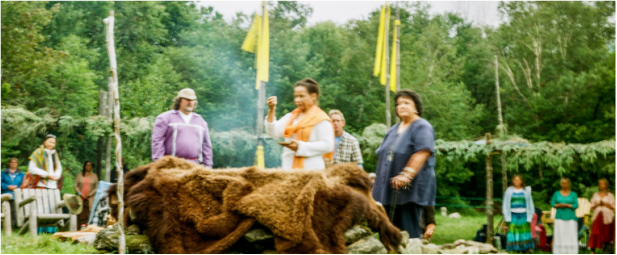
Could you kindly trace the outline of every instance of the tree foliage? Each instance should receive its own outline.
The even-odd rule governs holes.
[[[557,188],[551,181],[559,175],[577,177],[585,188],[594,185],[595,179],[614,173],[615,89],[615,2],[501,2],[498,8],[505,22],[496,27],[479,26],[458,14],[429,15],[430,5],[418,2],[401,3],[401,86],[422,94],[425,118],[434,126],[438,141],[437,170],[440,195],[479,195],[483,193],[484,163],[481,159],[491,150],[500,149],[508,156],[508,171],[528,174],[531,184],[550,190]],[[31,151],[39,145],[46,132],[59,134],[58,148],[67,167],[75,175],[81,168],[82,162],[96,158],[96,140],[111,135],[111,123],[98,115],[99,92],[107,90],[109,74],[103,19],[114,9],[116,19],[115,36],[117,53],[124,154],[130,167],[148,163],[150,155],[150,133],[155,116],[168,109],[178,90],[189,86],[196,91],[199,102],[196,111],[208,121],[214,143],[215,167],[251,166],[256,143],[257,92],[254,88],[255,76],[254,55],[239,50],[252,20],[252,13],[240,13],[225,18],[212,7],[199,7],[193,2],[15,2],[3,1],[2,6],[2,164],[15,155],[24,164]],[[339,25],[332,22],[306,23],[313,12],[311,7],[300,2],[279,1],[268,3],[270,18],[270,79],[266,87],[266,96],[278,95],[277,117],[294,110],[293,90],[294,82],[310,76],[319,82],[321,90],[319,104],[324,110],[339,109],[346,115],[346,129],[360,139],[366,171],[374,171],[376,163],[375,149],[380,145],[386,130],[384,88],[372,74],[379,16],[377,8],[363,17]],[[496,129],[495,55],[499,63],[498,71],[504,119],[509,135],[528,138],[521,145],[498,140],[489,148],[470,141]],[[273,167],[279,164],[280,145],[269,139],[266,143],[266,166]],[[595,173],[591,175],[576,176],[586,171]]]

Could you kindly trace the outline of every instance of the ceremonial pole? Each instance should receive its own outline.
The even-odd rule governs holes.
[[[389,35],[389,21],[386,21],[385,24],[385,46],[384,44],[385,50],[386,81],[385,86],[385,106],[386,112],[385,110],[386,118],[386,125],[388,129],[391,127],[391,123],[390,100],[390,75],[388,71],[387,67],[389,67],[389,39],[388,41]],[[389,13],[389,7],[386,2],[386,13],[390,14]],[[386,15],[386,18],[389,19],[391,15]]]
[[[117,174],[118,178],[117,183],[117,188],[118,206],[119,210],[117,220],[118,218],[118,254],[125,254],[126,243],[125,236],[123,231],[124,227],[124,219],[123,221],[124,208],[123,193],[124,195],[123,176],[123,171],[121,161],[121,150],[122,148],[120,132],[119,130],[120,126],[120,112],[119,97],[118,84],[117,67],[113,33],[114,23],[114,11],[110,11],[110,16],[104,20],[106,27],[106,41],[110,64],[111,76],[113,83],[114,115],[114,133],[116,144],[115,154]]]
[[[258,108],[257,117],[257,126],[256,130],[257,134],[257,145],[255,165],[259,167],[265,168],[265,164],[263,143],[263,139],[264,115],[265,94],[265,90],[266,82],[260,80],[260,85],[258,95],[258,103],[257,110]],[[266,19],[266,13],[265,9],[267,8],[265,0],[262,3],[262,14],[261,31],[264,31],[265,27]]]

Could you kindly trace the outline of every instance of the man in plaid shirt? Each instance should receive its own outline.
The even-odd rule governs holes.
[[[328,112],[334,126],[335,136],[335,150],[334,155],[333,164],[342,163],[353,162],[357,163],[361,168],[363,161],[358,140],[350,134],[344,131],[345,121],[343,113],[338,110],[334,109]]]

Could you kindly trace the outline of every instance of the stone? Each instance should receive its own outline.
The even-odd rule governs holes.
[[[461,218],[461,215],[457,212],[455,213],[453,213],[448,216],[450,218]]]
[[[405,248],[409,242],[410,239],[409,234],[407,231],[401,231],[401,243]]]
[[[352,244],[347,247],[347,252],[351,254],[387,254],[388,252],[386,248],[380,241],[376,236],[372,235],[359,240]]]
[[[466,240],[462,239],[458,239],[460,240],[456,240],[454,243],[454,246],[466,245]]]
[[[438,246],[434,244],[430,243],[421,246],[422,254],[441,254],[443,253],[439,247],[440,246]]]
[[[93,243],[94,248],[100,250],[104,250],[112,252],[118,250],[118,238],[119,236],[118,225],[117,223],[112,226],[108,228],[102,230],[96,234],[95,239]],[[153,254],[154,251],[151,245],[147,236],[143,235],[125,235],[126,245],[126,254]]]
[[[463,253],[466,254],[480,254],[480,250],[476,247],[467,247],[467,251]]]
[[[442,250],[443,254],[463,254],[469,250],[465,247],[461,248],[449,249]]]
[[[441,207],[440,210],[441,210],[441,214],[442,216],[447,217],[447,208],[445,207]]]
[[[490,244],[473,241],[466,241],[465,244],[467,246],[471,246],[476,247],[479,249],[479,253],[482,254],[494,253],[498,253],[498,251],[494,246]]]
[[[401,249],[402,246],[399,247],[399,252],[402,254],[421,254],[423,253],[422,246],[422,240],[418,238],[412,238],[413,239],[410,239],[405,248]]]
[[[91,234],[77,238],[77,240],[76,241],[85,245],[93,245],[94,242],[96,237],[96,233],[93,233]]]
[[[268,230],[264,229],[252,229],[247,232],[244,236],[244,237],[249,243],[253,243],[255,242],[272,240],[274,239],[274,235]]]
[[[363,238],[371,235],[372,231],[369,229],[365,227],[358,225],[354,225],[354,226],[347,230],[344,234],[344,236],[346,244],[351,244]]]
[[[140,228],[136,225],[134,224],[125,229],[125,233],[128,235],[137,235],[141,233]]]

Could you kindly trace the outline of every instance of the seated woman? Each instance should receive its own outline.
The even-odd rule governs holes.
[[[333,160],[334,140],[334,130],[329,115],[316,105],[319,95],[319,84],[309,77],[295,83],[294,94],[294,102],[297,108],[284,116],[279,120],[276,120],[275,111],[277,103],[277,97],[275,96],[268,98],[267,103],[269,109],[266,124],[266,131],[268,135],[274,138],[281,137],[285,137],[287,144],[281,144],[285,147],[282,154],[282,168],[289,170],[294,169],[317,170],[325,169],[325,160]]]
[[[20,188],[21,185],[25,176],[25,174],[18,169],[18,162],[17,158],[10,158],[9,161],[9,165],[1,174],[1,194],[10,194],[14,196],[13,190]],[[11,218],[16,220],[17,215],[16,214],[17,212],[14,198],[9,201],[11,205]],[[17,227],[17,221],[13,220],[12,223],[13,227]]]

